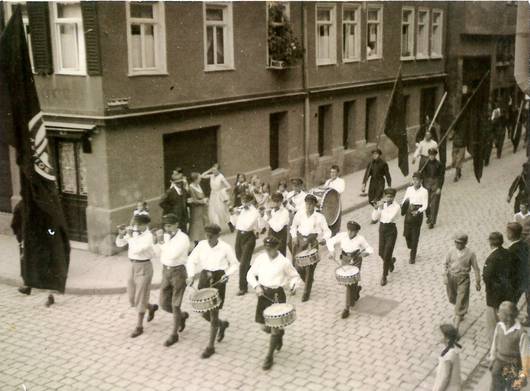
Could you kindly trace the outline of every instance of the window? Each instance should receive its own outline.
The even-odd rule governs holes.
[[[29,21],[27,7],[25,2],[11,2],[6,5],[6,23],[13,14],[15,10],[15,6],[20,5],[21,8],[22,18],[26,39],[28,48],[32,71],[34,72],[34,63],[31,42],[31,38],[29,25]]]
[[[374,59],[382,57],[382,6],[368,6],[367,11],[367,59]]]
[[[332,131],[330,110],[331,112],[331,105],[324,105],[318,107],[318,141],[317,143],[319,156],[324,156],[329,150],[330,132]]]
[[[164,6],[162,2],[126,2],[127,13],[128,49],[129,71],[129,75],[142,75],[166,73],[166,55]]]
[[[418,12],[417,42],[417,58],[424,58],[428,57],[429,53],[429,47],[428,49],[429,43],[429,12],[426,10],[421,10],[421,8]]]
[[[414,57],[414,8],[402,8],[402,20],[401,43],[401,59],[409,59]]]
[[[343,8],[343,38],[343,62],[357,61],[360,60],[360,46],[359,17],[359,6],[355,7],[344,5]]]
[[[286,165],[287,161],[285,151],[288,144],[285,138],[288,134],[286,120],[287,122],[287,112],[280,112],[276,113],[271,113],[269,117],[269,127],[270,131],[269,136],[269,153],[271,170],[277,169]]]
[[[348,101],[343,103],[343,135],[342,140],[344,149],[353,148],[355,143],[355,137],[354,133],[355,123],[355,101]]]
[[[316,10],[316,27],[317,29],[316,34],[317,40],[316,44],[317,48],[317,65],[321,65],[336,64],[336,35],[335,6],[331,7],[327,5],[317,5]]]
[[[432,23],[431,46],[431,57],[442,57],[442,47],[443,25],[443,11],[439,10],[432,10]]]
[[[222,70],[233,69],[233,47],[232,6],[230,3],[207,3],[204,8],[204,23],[205,45],[205,70]]]
[[[84,34],[82,19],[81,8],[79,3],[59,3],[52,3],[53,34],[54,34],[53,46],[55,54],[56,73],[62,74],[81,75],[86,75],[85,49]]]

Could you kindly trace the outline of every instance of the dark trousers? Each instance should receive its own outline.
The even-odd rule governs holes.
[[[484,160],[484,165],[488,167],[491,155],[491,154],[493,147],[493,140],[489,140],[489,139],[484,142],[483,158]]]
[[[520,363],[510,363],[502,361],[498,359],[494,359],[491,368],[491,376],[492,380],[491,382],[490,391],[510,391],[515,390],[512,386],[513,382],[515,378],[512,374],[508,375],[504,372],[506,367],[507,372],[511,372],[510,369],[514,368],[518,372],[521,367]]]
[[[237,231],[235,246],[236,257],[240,263],[239,278],[239,289],[242,291],[248,291],[248,286],[246,276],[250,267],[250,264],[253,252],[255,248],[256,241],[256,237],[254,231]]]
[[[279,246],[279,250],[282,255],[286,256],[287,243],[288,239],[288,227],[284,226],[281,230],[277,232],[270,228],[269,229],[268,235],[275,238],[279,240],[280,244]]]
[[[437,191],[439,188],[437,183],[432,183],[426,178],[424,185],[428,191],[428,206],[426,211],[427,221],[429,223],[436,224],[440,201],[441,193],[437,195]]]
[[[384,189],[385,185],[385,179],[382,175],[381,177],[371,177],[370,182],[368,190],[368,199],[369,203],[373,205],[375,203],[382,199]]]
[[[504,126],[500,125],[499,125],[497,129],[495,131],[495,139],[496,157],[500,159],[502,155],[502,151],[505,137],[505,130]]]
[[[395,223],[380,223],[379,228],[379,248],[378,255],[382,258],[383,262],[383,276],[388,276],[389,270],[392,263],[392,257],[395,245],[397,238],[397,228]]]
[[[420,213],[415,216],[411,215],[410,208],[405,217],[404,228],[404,235],[406,240],[407,246],[411,251],[410,258],[415,261],[417,251],[423,218],[423,213]]]
[[[361,287],[357,281],[356,283],[346,286],[346,296],[345,309],[354,306],[357,300],[359,300]],[[359,270],[359,277],[360,277],[362,265],[362,257],[358,256],[353,256],[342,251],[341,257],[341,261],[342,265],[351,265],[356,266]]]
[[[310,296],[311,291],[314,279],[314,275],[316,267],[318,263],[316,263],[309,266],[300,268],[301,267],[296,267],[299,274],[304,281],[305,285],[304,291],[304,295],[308,297]],[[299,234],[293,247],[293,250],[295,255],[304,250],[314,247],[318,247],[317,236],[315,235],[309,235],[308,237],[304,237]],[[294,261],[294,255],[293,258]]]

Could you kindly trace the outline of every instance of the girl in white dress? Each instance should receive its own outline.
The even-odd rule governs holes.
[[[210,184],[211,190],[208,207],[208,216],[210,223],[219,225],[224,233],[224,231],[228,230],[228,223],[230,219],[229,209],[228,205],[230,196],[228,192],[231,186],[219,169],[217,162],[213,167],[203,173],[201,176],[206,178],[210,178]]]

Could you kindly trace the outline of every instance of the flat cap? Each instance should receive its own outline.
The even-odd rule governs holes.
[[[397,192],[396,191],[394,188],[386,188],[383,193],[386,195],[388,195],[395,196]]]
[[[278,239],[274,237],[268,237],[264,239],[264,246],[268,248],[276,248],[278,247],[280,243]]]
[[[148,215],[142,214],[137,214],[139,215],[135,215],[133,219],[134,223],[142,225],[146,225],[150,223],[151,221],[150,217]]]
[[[359,231],[361,228],[360,224],[355,221],[352,220],[347,222],[347,229],[353,231]]]
[[[281,192],[276,192],[271,195],[271,200],[274,202],[283,202],[284,198]]]
[[[178,219],[176,215],[172,213],[171,213],[164,215],[162,218],[162,223],[165,224],[176,224],[178,223]]]
[[[373,154],[377,154],[382,155],[382,150],[378,148],[377,148],[373,150],[372,151],[371,153]]]
[[[428,150],[428,154],[431,155],[437,156],[436,155],[438,154],[438,150],[435,148],[431,148]]]
[[[312,194],[307,194],[304,199],[304,200],[306,203],[309,202],[315,204],[319,203],[318,202],[317,197]]]
[[[216,224],[209,224],[204,227],[205,232],[217,235],[218,234],[221,232],[221,228]]]
[[[467,243],[468,241],[468,235],[464,233],[460,232],[455,234],[454,239],[455,242],[463,243]]]
[[[422,174],[419,172],[417,171],[413,173],[412,178],[415,178],[422,179]]]
[[[295,177],[297,178],[291,178],[290,181],[292,184],[300,185],[303,185],[303,180],[301,178]]]

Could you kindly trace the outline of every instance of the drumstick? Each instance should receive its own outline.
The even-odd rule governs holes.
[[[262,295],[260,296],[262,296],[266,299],[273,303],[274,304],[276,304],[276,301],[270,298],[264,294]]]

